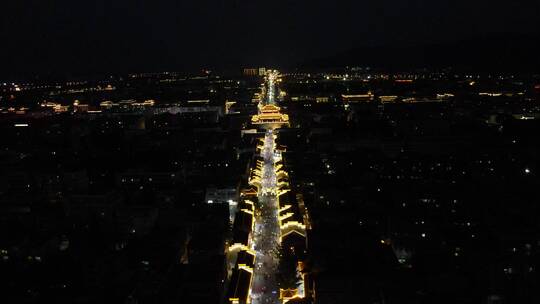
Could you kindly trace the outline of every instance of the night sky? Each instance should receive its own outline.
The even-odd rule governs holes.
[[[334,54],[357,46],[408,43],[426,43],[450,41],[492,33],[513,32],[537,32],[540,27],[540,0],[509,1],[491,0],[371,0],[367,1],[321,0],[211,0],[173,1],[113,0],[71,1],[16,0],[3,4],[0,33],[3,76],[31,73],[94,72],[181,70],[206,67],[231,67],[239,65],[277,65],[290,64],[311,58]]]

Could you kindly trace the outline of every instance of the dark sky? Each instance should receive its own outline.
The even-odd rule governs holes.
[[[410,43],[427,43],[452,40],[489,33],[508,32],[535,32],[540,28],[540,1],[536,0],[284,0],[165,0],[12,0],[3,0],[0,23],[2,70],[3,75],[15,75],[23,73],[91,72],[178,70],[202,67],[229,66],[244,64],[288,64],[315,57],[334,54],[360,45]]]

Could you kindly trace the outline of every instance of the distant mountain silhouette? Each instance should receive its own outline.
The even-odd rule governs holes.
[[[507,34],[500,34],[473,38],[450,43],[446,43],[419,45],[406,45],[400,46],[396,45],[360,47],[338,54],[300,63],[299,68],[330,68],[348,66],[365,66],[393,70],[421,68],[440,68],[451,67],[458,70],[471,71],[540,72],[540,35],[532,34],[525,35]]]

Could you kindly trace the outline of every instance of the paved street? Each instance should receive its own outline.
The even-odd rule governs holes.
[[[256,219],[254,239],[254,247],[257,253],[256,264],[254,272],[254,278],[252,286],[252,303],[256,304],[263,303],[280,303],[279,298],[279,291],[275,274],[277,267],[278,260],[274,253],[279,241],[279,235],[278,210],[277,199],[272,190],[276,185],[276,177],[274,169],[274,140],[272,131],[268,131],[265,137],[265,144],[262,153],[264,160],[262,189],[259,195],[260,207],[258,215]]]
[[[259,197],[260,207],[255,218],[255,229],[253,240],[254,248],[257,254],[251,293],[252,303],[257,304],[262,304],[269,303],[276,304],[280,303],[276,274],[278,262],[275,253],[279,240],[280,229],[278,219],[278,204],[275,191],[277,180],[274,167],[275,159],[275,145],[274,134],[272,130],[268,130],[265,135],[264,147],[260,153],[264,160],[263,169],[262,187],[259,192]],[[263,104],[274,104],[276,91],[275,84],[276,74],[270,73],[267,79],[267,89]]]

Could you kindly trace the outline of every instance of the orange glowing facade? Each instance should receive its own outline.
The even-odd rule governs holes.
[[[260,124],[258,125],[265,124],[276,125],[289,124],[289,118],[287,114],[282,114],[280,111],[280,107],[273,105],[263,105],[259,110],[259,114],[252,117],[251,122],[254,124]]]

